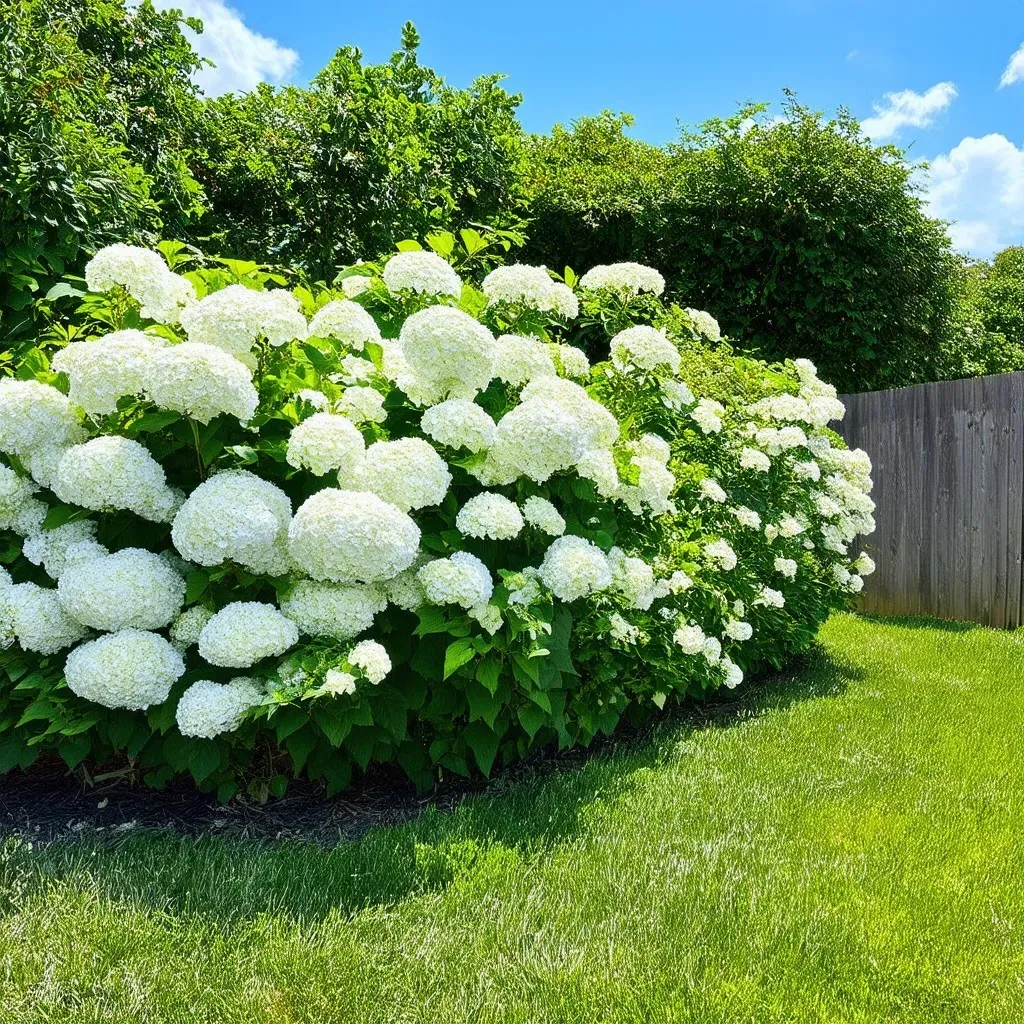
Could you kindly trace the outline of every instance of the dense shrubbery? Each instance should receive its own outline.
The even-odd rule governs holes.
[[[304,772],[336,791],[356,767],[395,761],[421,786],[441,772],[487,771],[541,744],[585,744],[623,719],[730,685],[805,648],[830,609],[845,606],[872,564],[846,555],[854,536],[871,531],[870,462],[826,427],[843,409],[808,361],[770,367],[705,345],[719,330],[709,314],[661,305],[661,275],[640,266],[599,267],[567,285],[536,266],[498,266],[474,287],[440,256],[410,243],[385,263],[353,266],[329,289],[293,288],[253,264],[216,261],[180,276],[154,252],[116,245],[92,259],[72,343],[35,348],[15,379],[0,379],[0,624],[0,769],[29,763],[42,751],[55,750],[69,763],[123,764],[155,786],[181,771],[227,798],[242,781],[254,795],[281,791],[289,775]],[[482,241],[471,232],[433,237],[436,251],[469,259]],[[606,358],[593,368],[573,341],[603,332]],[[184,252],[164,247],[178,270]]]

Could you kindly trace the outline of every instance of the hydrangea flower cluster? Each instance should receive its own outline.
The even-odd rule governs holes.
[[[494,751],[549,741],[584,742],[629,707],[736,684],[805,644],[824,609],[845,607],[876,566],[857,540],[874,529],[870,459],[846,449],[831,428],[843,405],[806,359],[761,376],[748,360],[744,390],[684,371],[721,332],[712,316],[697,310],[640,323],[632,311],[664,309],[659,272],[632,262],[594,268],[577,283],[588,318],[577,327],[578,293],[540,266],[498,266],[474,286],[435,253],[410,249],[341,277],[335,288],[287,292],[257,275],[228,285],[214,272],[177,277],[158,254],[116,245],[97,254],[86,273],[91,289],[109,292],[111,331],[66,345],[37,380],[0,379],[0,549],[12,553],[0,575],[0,659],[24,658],[90,726],[102,709],[136,712],[164,705],[153,720],[184,738],[230,745],[268,739],[325,779],[375,758],[468,771],[473,737],[494,730]],[[132,300],[139,309],[129,328],[116,318]]]

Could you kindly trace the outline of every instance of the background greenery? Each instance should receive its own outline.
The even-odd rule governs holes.
[[[1005,1024],[1024,1015],[1021,986],[1024,827],[1017,811],[1024,796],[1023,705],[1015,696],[1022,636],[954,623],[870,621],[837,614],[821,630],[821,645],[801,668],[716,710],[707,726],[669,718],[651,736],[558,771],[498,787],[446,814],[429,811],[409,826],[375,829],[362,840],[324,849],[309,844],[139,833],[38,847],[14,843],[0,853],[0,1017],[10,1024],[89,1022],[175,1024],[185,1021],[320,1023],[324,1021],[675,1022],[765,1021],[930,1024]]]
[[[356,48],[345,45],[306,88],[289,86],[206,100],[189,78],[200,63],[176,15],[119,0],[0,0],[0,367],[11,364],[18,341],[61,308],[41,300],[67,271],[79,271],[87,254],[108,241],[176,238],[228,256],[296,267],[314,279],[330,280],[339,265],[388,251],[401,239],[475,223],[526,232],[522,258],[558,269],[636,258],[664,272],[672,300],[708,309],[755,355],[766,359],[808,356],[843,390],[852,391],[1024,368],[1024,279],[1020,249],[1001,254],[992,263],[970,264],[952,250],[945,228],[925,214],[909,161],[896,147],[867,144],[848,113],[826,118],[787,96],[777,119],[755,105],[682,134],[677,143],[660,149],[629,137],[629,116],[604,113],[536,137],[524,132],[515,116],[520,97],[504,91],[496,74],[456,90],[418,60],[416,30],[404,27],[400,49],[385,64],[368,64]]]

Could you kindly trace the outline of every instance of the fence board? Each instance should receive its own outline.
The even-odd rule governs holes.
[[[864,448],[873,459],[877,530],[867,543],[879,567],[866,583],[860,607],[873,614],[920,614],[977,621],[1000,628],[1024,625],[1024,372],[842,397],[848,412],[839,428],[849,446]]]

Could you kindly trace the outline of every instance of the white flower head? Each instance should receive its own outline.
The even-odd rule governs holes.
[[[178,650],[183,651],[197,644],[202,630],[214,613],[210,610],[200,605],[195,605],[181,612],[170,626],[169,633],[172,642]]]
[[[389,258],[383,269],[382,276],[385,285],[392,294],[407,292],[429,295],[449,295],[458,299],[462,291],[462,282],[451,265],[435,253],[427,251],[402,251]]]
[[[239,601],[229,604],[212,616],[200,633],[198,647],[200,656],[212,665],[234,668],[246,668],[265,658],[281,655],[298,641],[299,631],[295,624],[271,604]]]
[[[209,344],[188,342],[159,349],[145,371],[146,392],[157,407],[179,412],[205,424],[221,413],[228,415],[247,423],[255,413],[259,400],[249,369],[241,362],[220,348]]]
[[[525,522],[537,529],[555,538],[564,534],[566,527],[566,521],[551,502],[539,496],[531,496],[526,499],[522,507],[522,512]]]
[[[501,303],[516,304],[544,312],[552,312],[564,316],[573,309],[569,297],[576,301],[570,289],[563,285],[559,286],[551,277],[545,267],[519,264],[497,266],[483,280],[481,288],[491,304]]]
[[[792,579],[796,577],[798,568],[798,564],[795,560],[777,556],[773,563],[775,571],[787,578]]]
[[[717,433],[721,432],[723,424],[722,419],[725,413],[725,409],[719,402],[709,399],[701,399],[689,415],[704,434]]]
[[[742,468],[760,472],[767,473],[771,467],[771,462],[768,456],[759,450],[749,447],[744,447],[740,454],[740,464]]]
[[[370,386],[349,386],[345,391],[337,404],[337,409],[340,414],[350,420],[355,424],[372,423],[384,423],[387,418],[387,412],[384,408],[385,397],[381,392]]]
[[[725,503],[728,499],[728,495],[725,490],[721,487],[717,480],[711,477],[706,477],[700,481],[700,490],[703,496],[716,503]]]
[[[688,307],[684,309],[689,318],[694,331],[700,336],[712,341],[717,341],[721,339],[721,330],[718,322],[709,312]]]
[[[106,634],[71,651],[65,664],[65,678],[70,689],[80,697],[109,708],[124,708],[130,710],[142,710],[166,700],[174,683],[185,673],[184,659],[170,642],[157,633],[132,629],[117,632]]]
[[[326,412],[318,412],[294,427],[289,438],[286,454],[286,461],[294,467],[308,470],[316,476],[321,476],[336,470],[343,479],[355,478],[361,471],[365,457],[366,445],[363,436],[350,419],[345,416]]]
[[[488,603],[493,593],[493,580],[485,564],[477,557],[467,552],[457,551],[449,557],[429,561],[418,570],[418,578],[429,601],[435,605],[456,604],[468,610]]]
[[[296,563],[314,579],[341,583],[356,582],[370,583],[391,579],[412,565],[418,554],[421,536],[419,527],[405,512],[374,494],[361,491],[325,489],[306,500],[296,512],[289,529],[289,550]]]
[[[360,669],[363,675],[374,685],[379,684],[391,671],[392,663],[386,648],[378,642],[371,640],[365,640],[355,645],[347,656],[347,661],[353,666]]]
[[[3,376],[0,380],[0,452],[20,456],[28,456],[40,449],[64,447],[84,440],[85,435],[80,425],[74,405],[57,389],[34,380],[20,380]]]
[[[380,344],[382,334],[372,316],[360,305],[347,299],[330,301],[318,310],[308,325],[310,337],[330,338],[340,341],[347,347],[360,352],[368,343]]]
[[[657,270],[635,262],[622,262],[617,264],[595,266],[586,272],[580,279],[580,287],[590,290],[611,290],[626,297],[635,296],[643,292],[661,295],[665,287],[664,278]]]
[[[488,413],[470,400],[453,398],[427,408],[423,413],[420,424],[422,431],[442,446],[454,449],[465,448],[474,453],[486,450],[493,441],[496,425]]]
[[[44,655],[51,655],[75,643],[87,634],[87,628],[67,614],[61,607],[56,590],[42,588],[30,582],[4,588],[3,592],[4,616],[7,621],[6,626],[24,650]]]
[[[721,569],[728,571],[732,570],[737,564],[737,557],[731,546],[723,538],[704,545],[703,551],[707,557],[718,564]]]
[[[487,538],[495,540],[509,540],[519,535],[524,526],[524,518],[517,505],[507,498],[497,493],[484,491],[470,498],[459,511],[456,518],[456,526],[463,535],[478,538]]]
[[[405,512],[441,503],[448,491],[452,478],[446,463],[429,443],[419,438],[401,438],[393,441],[378,441],[367,448],[361,474],[358,478],[366,488]]]
[[[696,655],[702,653],[706,637],[700,626],[693,624],[678,626],[673,635],[673,641],[685,654]]]
[[[229,470],[210,477],[190,494],[175,517],[172,529],[172,540],[176,549],[187,560],[206,567],[232,561],[254,572],[275,576],[284,574],[290,567],[287,551],[287,533],[291,519],[291,500],[279,487],[245,470]]]
[[[315,637],[326,637],[338,640],[347,640],[372,627],[375,616],[386,608],[387,602],[383,592],[376,586],[342,585],[306,580],[297,582],[281,606],[282,612],[295,623],[303,634]]]
[[[549,346],[535,338],[508,334],[497,337],[494,375],[513,387],[523,386],[538,377],[556,375],[557,371]]]
[[[608,558],[596,545],[582,537],[566,535],[554,540],[547,550],[539,570],[541,580],[559,600],[571,602],[609,588],[612,583],[612,572]]]
[[[667,337],[664,332],[645,325],[637,325],[621,331],[612,338],[610,345],[612,362],[620,371],[625,372],[633,368],[651,371],[663,366],[668,368],[673,374],[678,370],[682,359],[677,348]]]
[[[212,739],[219,735],[236,731],[241,724],[246,712],[261,703],[262,695],[256,681],[245,677],[236,677],[226,684],[205,680],[199,680],[191,684],[180,699],[176,712],[176,720],[182,736]]]
[[[122,286],[140,304],[142,316],[167,324],[176,324],[183,311],[195,302],[195,290],[190,281],[173,273],[160,254],[144,248],[117,243],[99,250],[85,266],[86,284],[91,291],[105,292],[117,285]]]

